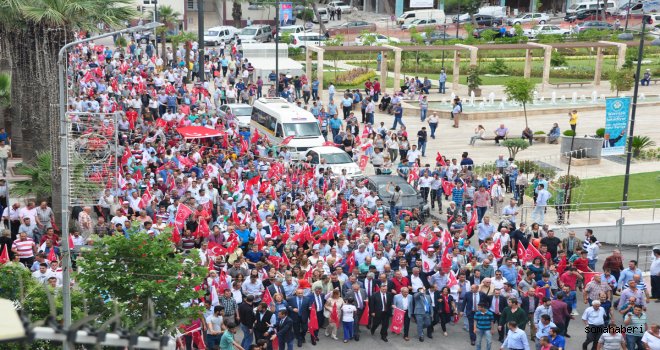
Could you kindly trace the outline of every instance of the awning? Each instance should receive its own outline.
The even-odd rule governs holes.
[[[221,136],[224,134],[217,130],[201,126],[189,126],[177,128],[177,132],[182,135],[186,139],[193,139],[208,138]]]

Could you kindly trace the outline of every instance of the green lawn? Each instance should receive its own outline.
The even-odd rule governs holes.
[[[576,188],[574,193],[584,191],[583,195],[580,194],[583,203],[606,202],[620,202],[622,198],[624,175],[605,177],[582,180],[579,188]],[[660,172],[649,172],[647,173],[639,173],[630,175],[629,191],[628,200],[632,201],[637,200],[651,200],[659,198],[660,190]],[[630,203],[629,206],[636,208],[653,208],[654,202],[641,202],[639,203]],[[619,207],[619,204],[603,204],[605,205],[593,206],[590,209],[614,209]],[[578,208],[580,210],[588,210],[589,206],[585,205]],[[657,204],[660,205],[660,200]]]

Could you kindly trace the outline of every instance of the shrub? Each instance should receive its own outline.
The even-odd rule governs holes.
[[[563,135],[568,137],[572,137],[576,135],[575,131],[568,129],[570,130],[565,130],[563,133]]]
[[[534,131],[534,135],[545,135],[546,133],[544,131],[540,130],[535,132]]]
[[[355,68],[353,69],[336,75],[334,79],[328,78],[333,81],[336,86],[355,86],[363,84],[367,79],[372,79],[377,75],[374,71],[364,68]]]
[[[596,130],[596,134],[599,138],[603,138],[605,134],[605,128],[600,128]]]
[[[527,174],[534,173],[538,169],[538,165],[533,161],[529,160],[525,160],[521,161],[515,161],[515,162],[521,174]]]
[[[481,38],[488,42],[489,42],[493,41],[498,34],[499,33],[495,31],[490,29],[488,29],[481,32]]]
[[[546,34],[544,35],[542,34],[537,37],[539,43],[555,43],[562,42],[565,40],[565,36],[560,34],[554,34],[550,35]]]
[[[567,62],[566,57],[558,51],[554,50],[556,51],[552,51],[551,58],[551,66],[556,67],[566,66]]]
[[[488,69],[489,73],[499,75],[504,75],[508,74],[510,70],[508,66],[506,64],[504,59],[499,58],[495,58],[495,59],[488,67]]]
[[[539,166],[536,172],[539,173],[544,174],[546,179],[551,180],[557,175],[557,170],[553,167],[545,167]]]
[[[566,188],[566,184],[568,183],[568,187],[571,188],[576,188],[580,186],[581,182],[579,177],[574,175],[564,175],[559,177],[557,181],[558,186],[562,188]]]
[[[655,147],[656,143],[650,137],[646,136],[640,136],[638,135],[633,137],[632,144],[633,156],[637,158],[638,157],[640,156],[641,151],[647,148],[651,147]]]

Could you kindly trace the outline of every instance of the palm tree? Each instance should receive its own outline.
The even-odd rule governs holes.
[[[38,200],[45,200],[50,201],[53,188],[51,178],[52,154],[49,152],[39,152],[33,164],[21,163],[16,168],[16,172],[23,176],[27,176],[29,179],[14,182],[11,187],[11,194],[17,196],[25,198],[34,196]]]
[[[164,5],[159,8],[158,15],[159,21],[165,25],[157,28],[157,33],[160,37],[161,41],[161,56],[164,62],[167,62],[166,43],[166,39],[168,30],[170,25],[176,23],[181,16],[179,12],[174,10],[170,5]]]
[[[6,113],[10,105],[11,78],[8,74],[4,73],[0,73],[0,128],[4,128],[6,124]]]
[[[653,147],[657,144],[650,137],[646,136],[643,136],[637,135],[633,137],[632,142],[632,146],[633,156],[636,158],[640,156],[642,150],[646,149],[647,148]]]
[[[13,125],[20,125],[22,129],[23,141],[21,148],[23,152],[23,160],[28,163],[35,163],[38,152],[52,150],[52,169],[58,170],[51,173],[53,198],[61,198],[60,145],[59,133],[60,121],[58,114],[59,99],[58,92],[58,52],[67,43],[75,40],[73,33],[78,30],[96,31],[99,23],[116,28],[123,26],[124,22],[137,16],[133,1],[129,0],[114,0],[110,3],[106,0],[1,0],[0,5],[0,38],[9,36],[12,40],[0,40],[0,51],[8,50],[11,63],[11,93],[14,116]],[[62,209],[57,201],[52,204],[57,218]]]
[[[192,46],[193,41],[197,40],[197,34],[190,32],[182,32],[173,37],[172,36],[173,49],[176,49],[178,46],[178,44],[176,46],[173,44],[183,42],[185,50],[185,55],[184,59],[185,61],[185,65],[188,70],[187,78],[190,79],[191,74],[190,63],[190,54]]]

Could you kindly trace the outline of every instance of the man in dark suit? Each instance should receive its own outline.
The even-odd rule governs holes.
[[[256,320],[254,326],[254,333],[256,341],[263,339],[267,339],[269,335],[268,331],[269,329],[269,324],[271,320],[273,313],[269,311],[266,303],[260,303],[257,308],[256,316]]]
[[[368,298],[375,293],[378,293],[380,289],[379,289],[374,273],[370,272],[369,272],[363,282],[365,292],[366,292]]]
[[[528,315],[530,320],[533,320],[535,318],[533,316],[536,309],[539,305],[540,301],[538,297],[534,295],[533,291],[530,290],[527,296],[522,297],[521,307]],[[534,322],[530,322],[530,333],[533,337],[536,332],[536,326]]]
[[[274,279],[272,284],[268,287],[268,289],[272,298],[274,299],[275,295],[275,294],[279,293],[283,298],[284,299],[286,299],[286,295],[284,289],[282,285],[283,280],[279,277],[278,277]]]
[[[379,287],[382,288],[384,285],[387,289],[387,291],[391,293],[395,288],[394,283],[388,279],[386,274],[382,273],[381,273],[377,282]]]
[[[440,311],[438,302],[441,297],[441,293],[436,288],[435,284],[431,284],[431,285],[427,292],[430,297],[431,301],[432,310],[431,325],[427,329],[427,334],[429,338],[432,338],[434,327],[436,325],[439,323],[439,313]]]
[[[506,297],[502,296],[500,289],[495,289],[493,295],[491,296],[489,301],[490,305],[490,310],[494,316],[494,320],[495,324],[499,324],[501,314],[508,305]],[[498,341],[502,342],[504,338],[504,326],[503,328],[498,330]]]
[[[392,310],[393,297],[391,293],[388,293],[387,285],[383,284],[380,288],[380,292],[373,294],[369,300],[369,306],[372,319],[371,332],[372,336],[375,332],[376,328],[381,327],[380,334],[383,341],[387,342],[388,328]]]
[[[297,343],[298,347],[302,347],[302,345],[305,341],[305,335],[307,331],[307,319],[309,312],[309,302],[303,295],[303,289],[297,289],[294,296],[293,296],[287,300],[289,315],[293,322],[294,333],[297,339]]]
[[[363,287],[362,282],[358,281],[356,276],[352,275],[351,275],[347,281],[342,285],[341,290],[341,295],[343,298],[347,298],[347,293],[351,292],[353,288],[353,284],[358,283],[361,288]]]
[[[345,298],[346,300],[350,299],[353,300],[353,304],[357,309],[354,315],[354,340],[359,342],[360,336],[360,331],[359,322],[363,314],[365,307],[369,301],[366,292],[358,283],[354,283],[351,290],[346,293]]]
[[[315,288],[314,292],[307,296],[307,300],[308,298],[307,304],[313,309],[309,312],[316,312],[317,319],[319,328],[321,328],[325,320],[323,311],[325,302],[325,297],[322,292],[322,287],[319,286]],[[313,332],[310,336],[312,345],[316,345],[316,343],[319,339],[318,337],[319,331],[318,329]]]
[[[278,319],[275,326],[275,330],[272,332],[271,341],[275,339],[275,336],[277,336],[279,349],[284,350],[286,344],[286,350],[293,350],[294,339],[293,322],[287,315],[289,313],[285,310],[280,310],[278,313]]]
[[[484,293],[478,291],[478,285],[471,285],[471,291],[465,294],[465,300],[463,308],[460,313],[464,313],[468,319],[468,327],[471,343],[471,345],[475,345],[476,339],[476,334],[474,330],[474,315],[477,311],[478,305],[482,303],[488,303],[488,296]]]
[[[473,273],[466,279],[470,282],[470,285],[480,285],[481,281],[484,278],[482,277],[481,276],[481,271],[476,269],[473,269]]]

